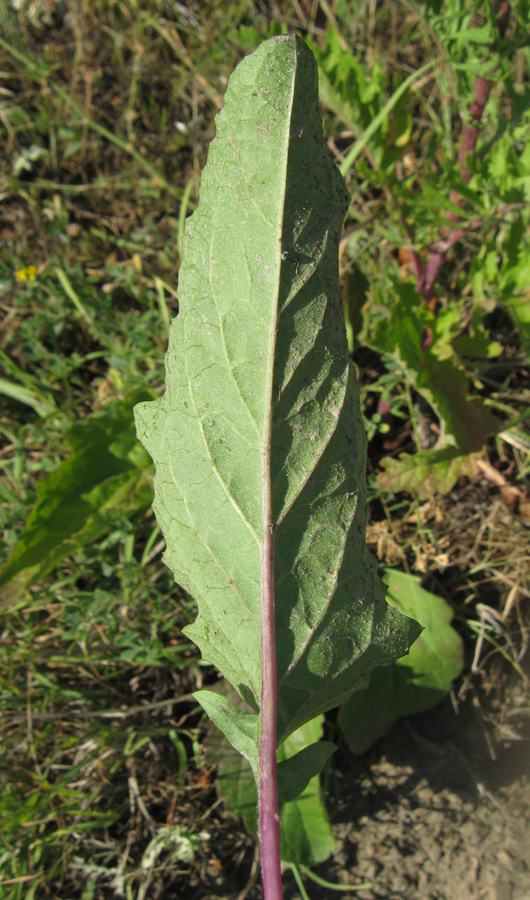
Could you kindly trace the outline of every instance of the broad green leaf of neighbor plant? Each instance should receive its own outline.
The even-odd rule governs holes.
[[[387,600],[403,613],[412,616],[424,626],[424,631],[410,649],[409,655],[388,666],[380,667],[373,672],[368,686],[354,693],[339,711],[339,724],[349,747],[355,754],[362,754],[379,738],[385,735],[400,718],[427,710],[442,700],[463,668],[463,641],[451,626],[452,610],[444,600],[422,588],[419,578],[397,570],[386,569],[385,580],[389,587]]]
[[[72,426],[64,437],[72,452],[70,456],[53,471],[42,478],[37,487],[37,501],[11,556],[0,570],[0,594],[2,605],[14,601],[29,587],[50,572],[69,554],[106,534],[121,517],[143,511],[152,503],[151,474],[149,458],[136,438],[132,418],[132,407],[138,400],[153,397],[153,392],[139,391],[104,412],[92,415]]]
[[[207,661],[215,665],[255,713],[260,711],[262,674],[273,648],[262,654],[261,641],[275,620],[277,744],[315,716],[336,705],[367,680],[371,670],[404,654],[419,632],[419,626],[385,604],[383,588],[364,542],[366,518],[365,440],[354,370],[349,361],[338,278],[338,241],[348,198],[344,183],[323,144],[315,60],[306,45],[293,34],[270,39],[240,64],[231,77],[202,179],[199,207],[188,220],[179,279],[180,313],[172,324],[166,363],[166,393],[159,399],[136,407],[137,432],[155,462],[155,511],[167,545],[165,560],[178,583],[198,601],[198,618],[186,631]],[[217,722],[237,744],[261,730],[241,718],[232,736],[216,699]],[[274,586],[274,614],[270,605]]]
[[[318,775],[314,775],[296,795],[296,799],[286,800],[281,809],[282,828],[281,857],[284,862],[299,865],[311,865],[324,861],[334,850],[335,842],[323,798]],[[257,798],[255,781],[248,763],[228,742],[219,732],[214,732],[206,741],[207,759],[218,766],[216,784],[219,795],[223,798],[229,811],[244,819],[250,831],[255,834],[257,830]],[[287,738],[278,752],[280,783],[282,768],[290,760],[296,760],[296,753],[323,745],[320,741],[324,716],[319,716],[307,723]],[[330,743],[324,745],[333,748]]]
[[[412,493],[421,500],[429,499],[434,494],[447,494],[462,475],[472,479],[477,473],[479,460],[483,452],[463,453],[458,447],[450,446],[439,449],[421,450],[414,454],[403,453],[397,458],[386,457],[382,462],[382,469],[377,476],[377,484],[383,490],[394,494],[406,491]]]

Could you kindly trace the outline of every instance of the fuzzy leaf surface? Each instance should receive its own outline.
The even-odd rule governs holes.
[[[415,624],[387,606],[373,561],[365,549],[365,440],[354,371],[349,361],[338,278],[338,242],[347,199],[344,183],[323,144],[315,60],[306,45],[293,34],[269,40],[239,65],[231,77],[202,180],[199,207],[188,220],[179,283],[180,313],[172,325],[166,363],[166,392],[161,399],[136,407],[137,433],[156,463],[155,512],[168,544],[165,559],[179,584],[197,599],[199,614],[186,633],[255,711],[259,710],[261,679],[260,620],[260,552],[268,531],[275,534],[274,576],[278,689],[278,742],[313,717],[338,704],[367,679],[372,668],[401,656],[420,631]],[[264,512],[268,493],[273,506],[269,522]]]
[[[230,698],[221,694],[206,690],[196,691],[194,695],[211,720],[230,741],[232,745],[250,764],[256,778],[258,775],[258,739],[259,717],[238,707]]]

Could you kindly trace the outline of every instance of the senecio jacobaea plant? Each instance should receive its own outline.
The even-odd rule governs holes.
[[[213,691],[199,690],[195,696],[218,728],[251,765],[258,791],[261,858],[265,900],[281,899],[280,805],[297,797],[335,749],[329,742],[317,742],[277,765],[276,752],[287,736],[309,720],[343,702],[355,689],[365,685],[372,669],[404,655],[421,628],[386,604],[374,562],[366,548],[365,440],[354,368],[349,361],[338,278],[338,243],[348,200],[344,182],[323,144],[315,60],[307,46],[294,34],[270,39],[238,66],[230,80],[202,179],[199,207],[188,220],[179,283],[180,311],[172,325],[166,361],[166,390],[162,398],[136,406],[137,433],[156,464],[154,508],[168,547],[164,556],[178,583],[198,601],[198,617],[185,632],[239,694],[241,706]]]

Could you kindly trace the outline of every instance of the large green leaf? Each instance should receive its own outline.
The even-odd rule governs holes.
[[[202,180],[199,207],[188,220],[179,283],[180,314],[172,325],[166,363],[166,392],[162,398],[136,408],[138,434],[156,463],[155,512],[168,544],[165,559],[178,581],[198,602],[199,616],[186,632],[256,712],[259,708],[261,679],[260,621],[261,557],[272,533],[275,537],[274,564],[279,743],[303,723],[343,701],[378,666],[405,653],[419,627],[386,605],[373,561],[365,547],[365,439],[354,372],[348,357],[338,278],[338,242],[347,199],[344,183],[323,144],[315,61],[305,44],[292,34],[271,39],[243,61],[231,77]]]
[[[149,458],[135,437],[132,408],[139,399],[154,396],[144,390],[120,402],[107,411],[90,416],[70,428],[65,438],[72,451],[68,458],[38,483],[37,500],[11,556],[0,570],[0,593],[4,603],[14,600],[26,589],[52,570],[69,554],[106,534],[123,515],[131,515],[148,508],[152,500],[151,477]]]
[[[399,718],[427,710],[442,700],[463,668],[463,641],[450,624],[453,613],[446,601],[422,588],[419,578],[398,570],[386,569],[385,580],[389,587],[388,600],[405,614],[411,615],[424,626],[424,630],[410,650],[409,655],[388,666],[380,667],[373,672],[368,686],[354,693],[339,711],[339,722],[348,745],[355,754],[362,754],[380,737],[387,733]]]
[[[326,859],[334,850],[335,842],[322,796],[319,776],[315,775],[306,783],[301,791],[296,790],[297,798],[283,803],[281,810],[281,857],[284,862],[307,865],[319,863]],[[251,832],[255,834],[257,830],[257,799],[256,786],[249,763],[218,732],[211,735],[206,742],[207,759],[219,765],[216,783],[218,792],[232,813],[243,818]],[[316,743],[322,734],[323,717],[319,716],[306,724],[288,737],[278,752],[279,772],[302,751],[322,746],[322,742]]]

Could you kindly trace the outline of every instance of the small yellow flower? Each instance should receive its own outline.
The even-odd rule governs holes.
[[[30,265],[15,272],[15,276],[18,280],[23,282],[28,281],[35,281],[37,273],[37,269],[34,265]]]

